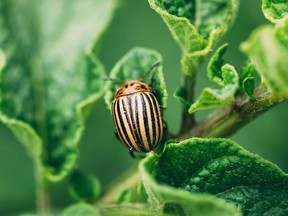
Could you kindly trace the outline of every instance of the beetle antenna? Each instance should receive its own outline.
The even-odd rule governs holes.
[[[140,77],[140,79],[138,80],[142,81],[143,81],[143,80],[147,75],[148,74],[156,67],[160,65],[161,61],[159,61],[155,63]]]
[[[125,81],[113,78],[109,77],[104,77],[103,80],[106,81],[111,81],[116,82],[122,84],[125,82]]]

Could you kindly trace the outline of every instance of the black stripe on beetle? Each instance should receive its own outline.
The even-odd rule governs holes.
[[[121,142],[132,151],[143,152],[147,152],[151,151],[157,147],[161,140],[163,135],[163,125],[161,111],[160,106],[156,98],[152,92],[154,91],[146,84],[139,81],[134,80],[132,81],[126,82],[123,86],[119,88],[116,94],[112,103],[112,113],[114,122],[118,136]]]

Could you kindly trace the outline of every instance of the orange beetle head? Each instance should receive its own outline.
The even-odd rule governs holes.
[[[116,93],[114,99],[118,98],[122,96],[130,95],[139,92],[151,92],[151,87],[148,87],[150,86],[146,84],[136,80],[132,80],[125,83],[118,89]]]

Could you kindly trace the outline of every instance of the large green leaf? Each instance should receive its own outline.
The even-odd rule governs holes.
[[[162,61],[162,58],[160,54],[153,50],[148,49],[144,48],[133,48],[123,57],[119,60],[112,70],[110,74],[111,81],[107,81],[106,89],[105,100],[108,109],[111,109],[111,104],[114,98],[114,96],[118,88],[128,81],[133,80],[139,80],[145,73],[149,68],[157,62]],[[148,84],[151,82],[152,89],[156,92],[159,102],[161,106],[166,107],[167,103],[167,98],[168,96],[164,79],[161,63],[155,68],[147,75],[143,81]],[[151,81],[151,76],[153,78]]]
[[[37,159],[37,163],[43,164],[43,169],[49,179],[55,181],[62,179],[73,166],[77,157],[77,145],[84,128],[83,122],[91,106],[103,93],[103,83],[104,70],[99,61],[91,54],[104,30],[109,22],[114,6],[114,1],[94,0],[79,1],[64,0],[38,1],[28,0],[24,1],[14,0],[3,0],[0,4],[0,26],[1,38],[0,45],[6,56],[6,66],[1,74],[0,93],[0,120],[5,123],[26,146],[29,152]]]
[[[241,48],[247,55],[251,60],[252,63],[261,76],[262,85],[266,87],[273,92],[275,96],[279,97],[281,99],[288,98],[288,60],[288,17],[278,22],[274,28],[271,26],[263,26],[255,30],[249,38],[249,39],[242,44]]]
[[[159,157],[155,155],[151,155],[141,162],[140,166],[140,170],[144,187],[148,196],[148,201],[150,205],[158,215],[166,214],[187,216],[189,215],[198,216],[205,216],[232,215],[236,216],[240,214],[233,205],[228,204],[217,198],[206,194],[194,193],[188,193],[179,187],[176,187],[168,181],[174,181],[183,176],[187,175],[188,167],[182,167],[183,162],[189,165],[189,162],[193,154],[190,155],[190,150],[182,148],[173,156],[174,162],[170,164],[170,170],[168,167],[162,167],[163,159],[166,160],[166,154],[171,151],[168,144],[168,148],[163,156]],[[158,172],[163,168],[163,172],[168,171],[165,176],[161,174],[167,181],[159,181]]]
[[[212,47],[228,29],[235,17],[238,6],[238,0],[215,0],[211,1],[203,0],[198,1],[192,0],[148,0],[151,7],[153,9],[159,14],[160,14],[166,23],[174,38],[178,43],[182,49],[183,53],[185,54],[182,60],[183,73],[188,76],[194,76],[195,71],[199,66],[203,60],[204,56],[210,52]]]
[[[283,18],[288,15],[288,0],[262,0],[262,10],[264,14],[267,19],[274,23],[276,23]]]
[[[148,194],[152,192],[158,201],[158,193],[164,194],[164,189],[169,188],[170,191],[178,189],[179,193],[184,190],[183,196],[187,194],[194,196],[200,193],[209,194],[222,199],[237,206],[245,216],[250,214],[261,215],[271,214],[275,215],[285,215],[288,210],[288,176],[275,165],[245,150],[237,144],[227,139],[207,139],[193,138],[174,144],[168,144],[165,151],[162,156],[158,157],[154,155],[145,160],[142,165],[144,170],[143,182],[148,181],[158,186],[148,188]],[[168,199],[175,195],[166,193],[166,198],[163,194],[161,199]],[[173,201],[172,203],[177,204],[181,201],[179,197],[179,202]],[[193,205],[192,199],[190,206]],[[193,204],[197,203],[197,199]]]

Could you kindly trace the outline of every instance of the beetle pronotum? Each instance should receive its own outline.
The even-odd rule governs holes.
[[[133,151],[142,152],[147,152],[151,151],[157,147],[161,140],[163,135],[163,124],[160,105],[159,104],[152,88],[148,85],[142,82],[143,78],[154,68],[159,65],[160,62],[155,63],[157,64],[152,65],[148,71],[139,80],[134,80],[126,82],[117,90],[112,103],[112,114],[118,137],[123,144],[130,149],[133,156]]]

